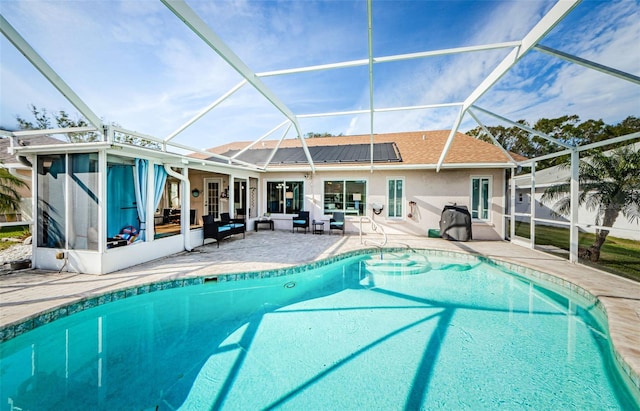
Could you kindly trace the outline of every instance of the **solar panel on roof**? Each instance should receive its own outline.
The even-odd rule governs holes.
[[[310,155],[314,162],[319,163],[336,163],[371,162],[371,144],[353,144],[351,145],[315,146],[308,147]],[[279,148],[271,161],[271,164],[288,164],[307,163],[307,159],[303,150],[300,146],[290,148]],[[398,150],[394,143],[375,143],[373,146],[373,162],[401,162]],[[237,159],[243,161],[254,164],[265,164],[271,154],[273,149],[250,149],[241,154]],[[230,150],[222,155],[232,157],[241,150]]]

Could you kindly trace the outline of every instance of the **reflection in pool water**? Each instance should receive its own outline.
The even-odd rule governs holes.
[[[148,410],[171,409],[386,409],[592,409],[634,409],[638,406],[613,364],[606,328],[593,317],[593,307],[546,289],[495,266],[478,261],[456,261],[419,252],[358,256],[295,275],[233,282],[215,282],[146,294],[99,306],[42,326],[0,345],[2,361],[1,403],[25,410],[58,409]]]

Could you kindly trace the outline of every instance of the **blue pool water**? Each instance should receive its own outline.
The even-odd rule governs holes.
[[[356,256],[306,272],[279,277],[205,284],[144,294],[95,307],[45,325],[0,344],[0,409],[49,410],[258,410],[262,409],[307,410],[401,410],[517,409],[634,410],[640,407],[612,361],[608,335],[593,309],[578,297],[571,299],[493,265],[468,259],[455,261],[418,252]]]

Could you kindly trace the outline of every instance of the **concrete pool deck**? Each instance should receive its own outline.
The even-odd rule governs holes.
[[[223,240],[219,249],[214,242],[198,247],[191,252],[184,252],[102,276],[35,270],[23,270],[0,275],[0,328],[22,322],[41,313],[85,298],[149,283],[185,278],[290,267],[320,260],[351,251],[375,247],[371,245],[362,245],[360,237],[356,234],[342,236],[326,232],[322,235],[295,233],[288,231],[246,232],[246,240],[239,236],[233,236]],[[583,288],[599,299],[607,314],[611,338],[618,354],[633,371],[636,386],[640,386],[637,375],[640,375],[640,283],[567,261],[542,252],[500,241],[474,241],[461,243],[417,236],[389,235],[386,247],[409,247],[473,253],[490,258],[514,263],[551,274]],[[371,242],[380,241],[380,237],[371,235],[363,237]]]

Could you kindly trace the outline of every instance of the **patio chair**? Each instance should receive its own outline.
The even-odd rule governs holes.
[[[293,224],[292,231],[294,233],[296,228],[304,228],[305,230],[305,235],[307,231],[307,230],[310,226],[309,216],[309,212],[304,211],[300,211],[296,217],[295,215],[292,219]]]
[[[330,231],[335,229],[336,230],[341,230],[343,236],[345,231],[344,226],[344,212],[334,212],[332,218],[330,218],[330,223],[329,225]]]

